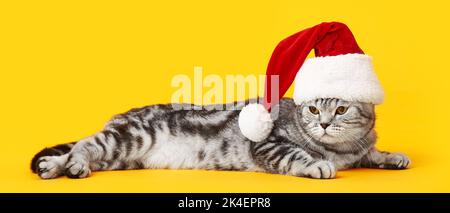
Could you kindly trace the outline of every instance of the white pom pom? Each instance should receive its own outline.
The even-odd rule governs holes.
[[[239,127],[243,135],[250,140],[254,142],[258,142],[262,141],[268,137],[272,130],[273,126],[273,122],[268,111],[267,111],[263,105],[254,103],[248,105],[243,108],[239,115],[238,121]]]

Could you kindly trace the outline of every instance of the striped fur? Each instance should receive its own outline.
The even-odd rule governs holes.
[[[337,99],[318,99],[295,106],[293,99],[283,98],[280,103],[280,112],[270,136],[263,142],[253,143],[242,135],[237,124],[237,120],[240,110],[248,102],[238,102],[228,106],[220,105],[209,106],[202,110],[179,110],[191,105],[154,105],[132,110],[114,117],[107,124],[103,130],[73,144],[62,145],[44,149],[33,158],[31,167],[42,179],[49,179],[64,175],[74,179],[88,177],[92,171],[107,170],[142,169],[193,169],[255,171],[316,178],[335,178],[337,170],[358,167],[397,169],[406,168],[409,164],[408,158],[401,154],[378,152],[374,147],[376,136],[373,128],[375,123],[374,107],[370,104],[348,102]],[[336,110],[340,105],[347,109],[343,115],[336,114]],[[312,113],[310,107],[315,107],[320,113],[316,114]]]

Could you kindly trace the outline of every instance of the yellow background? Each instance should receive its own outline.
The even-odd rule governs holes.
[[[449,4],[444,1],[310,1],[190,1],[0,1],[0,169],[0,191],[7,192],[450,192],[450,126],[449,69]],[[405,152],[411,157],[413,164],[411,170],[397,171],[359,169],[339,172],[336,180],[316,180],[268,174],[235,172],[154,170],[99,172],[87,179],[75,180],[64,178],[45,181],[30,172],[29,163],[33,155],[43,147],[76,140],[100,130],[105,122],[113,115],[132,108],[151,104],[168,102],[175,89],[170,87],[171,77],[177,74],[192,75],[194,66],[203,66],[203,74],[263,74],[273,48],[283,37],[323,21],[340,21],[349,24],[363,50],[374,58],[374,64],[386,93],[386,102],[377,108],[378,117],[379,147],[384,150]]]

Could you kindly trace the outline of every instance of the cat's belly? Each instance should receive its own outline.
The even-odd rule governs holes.
[[[204,169],[227,170],[263,171],[257,167],[252,158],[249,151],[249,143],[216,138],[217,139],[206,139],[200,136],[193,135],[187,136],[168,136],[164,135],[157,138],[157,141],[152,149],[142,158],[142,162],[146,168],[159,169]]]

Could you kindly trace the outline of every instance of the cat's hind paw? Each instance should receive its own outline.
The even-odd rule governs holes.
[[[312,178],[319,179],[331,179],[336,177],[336,173],[337,171],[333,163],[329,161],[323,160],[319,160],[306,168],[305,175]]]
[[[66,161],[66,156],[44,156],[40,158],[39,158],[37,162],[36,163],[36,171],[39,177],[43,179],[52,179],[58,177],[62,175],[64,170],[64,165]]]
[[[81,160],[77,161],[78,160],[71,160],[66,164],[65,171],[66,176],[70,178],[84,178],[88,177],[91,173],[91,171],[88,164]]]

